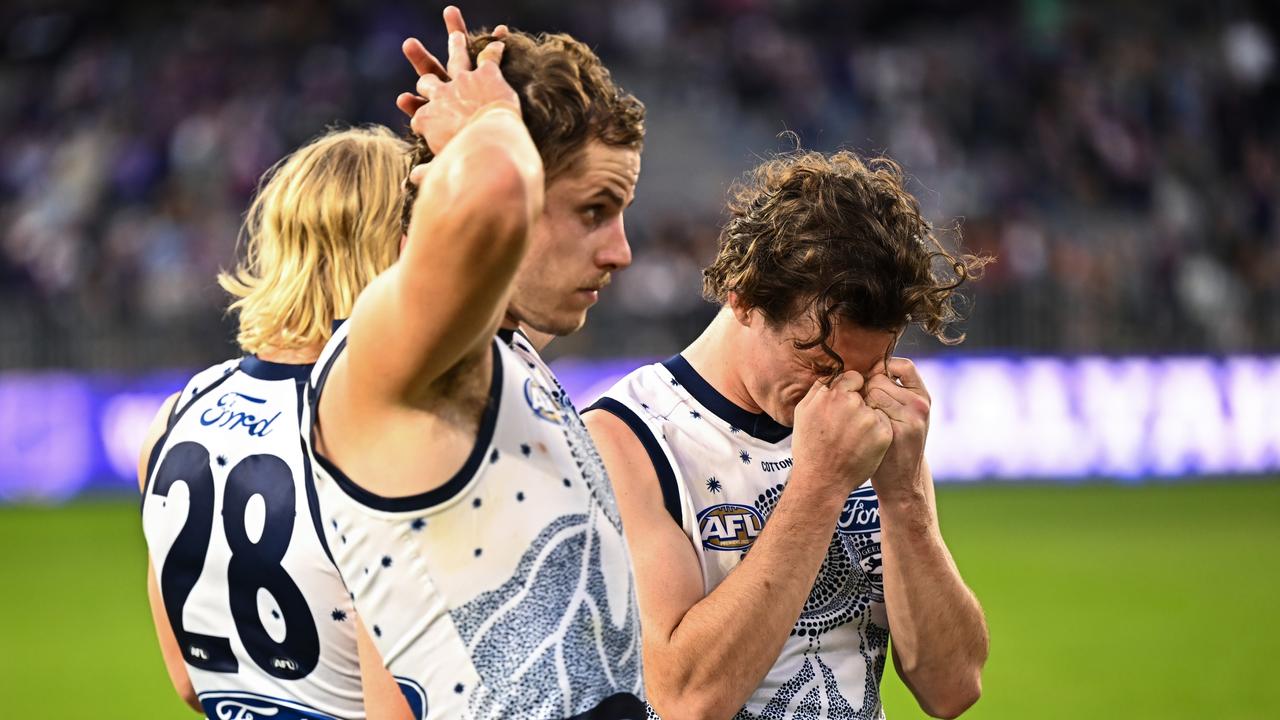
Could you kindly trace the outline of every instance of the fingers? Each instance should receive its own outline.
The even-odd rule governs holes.
[[[888,362],[886,374],[898,380],[903,387],[916,390],[926,390],[925,385],[914,363],[909,359],[901,357],[894,357]]]
[[[502,39],[508,36],[510,31],[505,24],[499,24],[494,29],[492,33],[493,37],[497,39]]]
[[[419,76],[431,74],[447,80],[448,76],[444,67],[436,57],[426,49],[419,39],[410,37],[402,43],[402,52]]]
[[[860,373],[852,371],[841,373],[831,385],[832,390],[840,389],[847,392],[858,393],[862,388],[865,381]]]
[[[886,375],[880,374],[871,377],[864,387],[863,393],[870,405],[888,408],[896,410],[914,399],[918,399],[917,395],[911,390],[900,386]],[[873,393],[876,398],[876,402],[871,401]]]
[[[868,406],[874,409],[883,411],[891,417],[901,417],[903,405],[902,401],[892,395],[881,387],[873,387],[865,393],[865,399]]]
[[[466,35],[468,31],[461,11],[457,6],[450,5],[445,8],[443,12],[443,16],[447,32],[451,35],[456,32]]]
[[[418,109],[425,105],[427,101],[423,98],[411,93],[406,92],[399,95],[396,100],[396,106],[406,115],[412,118]]]
[[[419,97],[424,98],[424,104],[431,99],[433,95],[445,82],[434,75],[427,74],[420,77],[416,86],[416,91]]]
[[[461,32],[450,32],[448,42],[448,58],[447,71],[450,77],[455,77],[472,69],[467,47],[467,36]]]
[[[428,170],[429,164],[421,164],[413,167],[409,175],[409,182],[416,186],[420,186]]]
[[[477,69],[484,66],[487,62],[496,65],[500,65],[501,58],[505,47],[504,43],[500,41],[489,42],[477,57]]]

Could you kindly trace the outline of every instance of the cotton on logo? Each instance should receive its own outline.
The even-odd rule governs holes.
[[[707,508],[697,515],[704,548],[723,551],[735,551],[747,549],[762,530],[764,519],[760,512],[751,506],[736,504],[722,504]]]

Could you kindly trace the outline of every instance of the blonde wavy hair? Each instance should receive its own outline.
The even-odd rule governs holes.
[[[233,271],[218,274],[218,284],[234,298],[227,311],[239,313],[238,345],[247,353],[257,353],[265,349],[290,350],[306,348],[329,340],[333,320],[347,317],[361,289],[397,259],[401,235],[399,214],[410,164],[410,145],[384,126],[370,126],[329,131],[280,161],[265,173],[238,237],[244,254]]]

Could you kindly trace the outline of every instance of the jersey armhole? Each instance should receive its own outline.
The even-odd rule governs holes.
[[[305,427],[300,427],[299,440],[301,446],[303,466],[303,484],[307,505],[318,540],[326,556],[337,571],[338,566],[329,546],[324,528],[312,467],[309,436],[310,423]],[[304,400],[310,396],[310,382],[299,382],[297,389],[298,393],[297,413],[300,420],[306,418],[309,422],[311,418],[304,414]],[[314,416],[315,408],[311,405],[309,412]],[[344,588],[346,586],[345,579],[343,579]]]
[[[377,494],[359,485],[315,446],[317,431],[320,427],[320,400],[329,372],[347,345],[345,336],[320,371],[310,389],[311,411],[307,431],[312,453],[316,462],[346,496],[366,508],[383,512],[413,512],[425,510],[444,503],[461,493],[477,477],[492,444],[497,425],[504,387],[504,372],[500,341],[496,337],[491,344],[492,368],[488,401],[483,409],[473,446],[463,465],[453,476],[437,487],[415,495],[390,497]]]
[[[624,422],[638,438],[653,464],[658,480],[666,510],[679,527],[684,528],[682,504],[680,500],[677,477],[670,461],[651,429],[633,410],[618,400],[608,397],[602,397],[586,409],[583,413],[597,410],[609,413]]]

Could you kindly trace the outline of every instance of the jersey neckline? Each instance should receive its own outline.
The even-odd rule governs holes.
[[[302,364],[280,363],[264,360],[255,355],[245,355],[238,364],[239,369],[246,374],[257,379],[270,381],[291,379],[301,381],[307,380],[315,364]]]
[[[777,443],[790,436],[792,429],[779,423],[765,413],[754,413],[742,408],[725,397],[700,375],[682,355],[677,354],[661,363],[693,398],[721,419],[738,429],[764,442]]]

